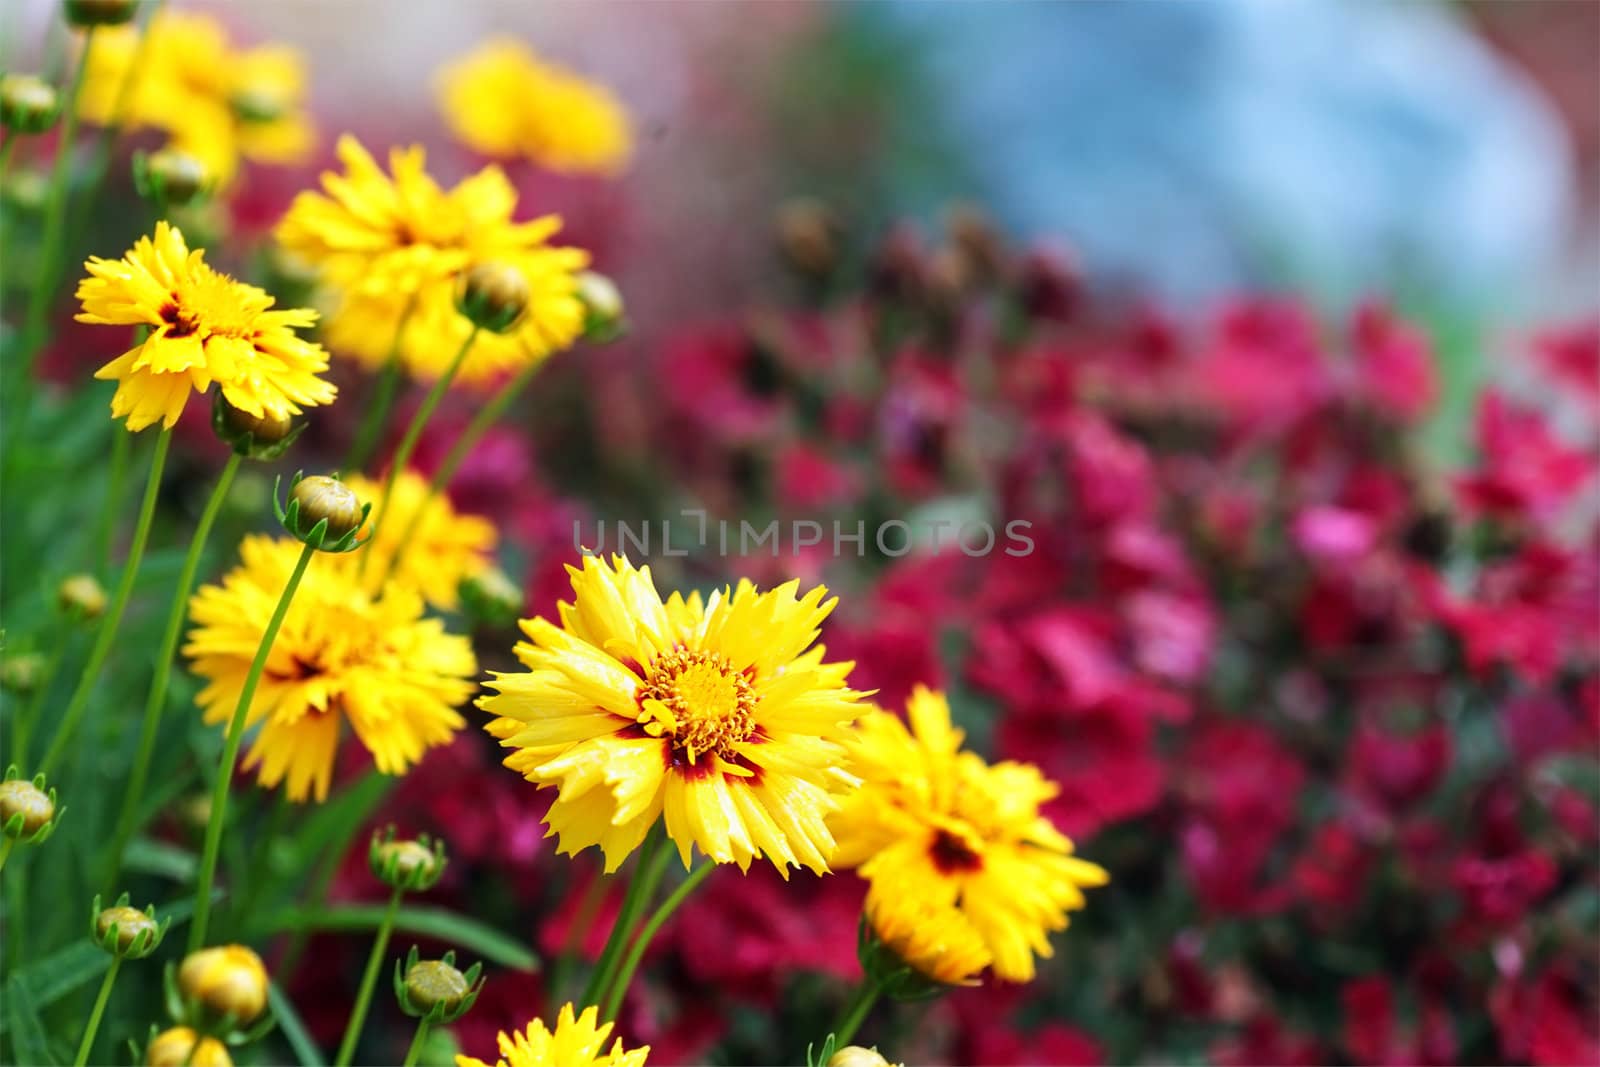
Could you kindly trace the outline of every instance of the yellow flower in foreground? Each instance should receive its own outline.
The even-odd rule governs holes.
[[[577,276],[589,263],[584,251],[548,244],[562,224],[556,215],[515,222],[516,193],[502,171],[492,165],[445,191],[427,173],[421,147],[392,150],[387,174],[355,139],[345,135],[337,146],[344,173],[323,173],[322,192],[300,192],[275,234],[282,247],[316,267],[338,296],[327,326],[328,345],[376,370],[387,360],[399,325],[408,312],[400,358],[413,375],[427,380],[441,376],[472,329],[454,307],[459,276],[475,263],[495,261],[514,267],[527,279],[531,295],[527,311],[517,325],[506,334],[480,333],[458,379],[477,384],[533,364],[575,342],[585,322]]]
[[[825,873],[834,844],[824,820],[855,780],[840,768],[845,754],[840,742],[864,695],[846,687],[849,662],[824,663],[817,629],[835,605],[821,586],[798,598],[794,581],[764,594],[742,580],[735,590],[661,600],[648,572],[615,555],[610,564],[589,556],[581,569],[569,567],[576,602],[560,604],[560,626],[540,617],[521,623],[528,640],[515,648],[528,673],[497,674],[478,705],[497,717],[486,729],[514,752],[504,763],[539,785],[558,787],[546,821],[566,854],[598,843],[608,872],[619,866],[660,816],[686,867],[694,845],[717,863],[737,863],[744,870],[756,855],[766,856],[784,874],[790,864]]]
[[[856,867],[870,883],[868,911],[886,942],[895,937],[915,946],[905,960],[920,969],[928,965],[927,942],[944,937],[950,958],[938,966],[948,975],[963,971],[974,959],[968,927],[992,956],[996,976],[1009,981],[1029,981],[1035,976],[1034,956],[1051,956],[1048,934],[1068,926],[1067,912],[1084,907],[1082,888],[1106,884],[1106,871],[1073,855],[1073,845],[1038,810],[1058,790],[1034,766],[1010,761],[989,765],[974,753],[961,751],[963,732],[953,728],[944,695],[918,687],[908,702],[909,731],[899,717],[879,710],[860,720],[847,743],[863,785],[828,822],[840,843],[833,860],[838,867]]]
[[[574,1019],[572,1003],[561,1008],[556,1027],[552,1033],[538,1018],[529,1023],[525,1032],[498,1035],[500,1058],[492,1067],[643,1067],[649,1051],[649,1045],[625,1052],[620,1037],[608,1052],[603,1051],[603,1046],[613,1027],[612,1023],[599,1024],[597,1008],[590,1006]],[[491,1067],[482,1060],[459,1054],[456,1058],[457,1067]]]
[[[357,578],[360,552],[347,555],[318,555],[312,560],[272,648],[247,721],[260,725],[244,766],[260,766],[260,783],[271,788],[286,780],[290,800],[326,799],[344,723],[370,752],[380,773],[402,774],[430,748],[447,743],[465,722],[455,709],[474,692],[475,660],[468,639],[446,633],[440,620],[424,618],[421,594],[395,582],[371,596]],[[194,625],[184,650],[194,672],[208,681],[198,698],[207,722],[224,723],[231,716],[257,645],[303,546],[294,540],[252,535],[241,544],[241,563],[217,585],[203,586],[189,602]]]
[[[440,103],[451,133],[471,148],[491,156],[527,158],[553,171],[613,175],[626,165],[631,149],[631,134],[626,113],[610,91],[540,58],[519,41],[502,38],[489,41],[440,73]]]
[[[456,512],[444,492],[432,498],[413,528],[413,519],[427,498],[429,479],[410,468],[396,477],[392,498],[382,526],[361,552],[370,557],[364,564],[368,590],[374,592],[386,577],[417,589],[431,605],[452,612],[459,603],[458,588],[462,580],[488,569],[497,538],[493,524],[481,517]],[[382,495],[382,484],[360,476],[352,476],[344,482],[361,500],[376,501]],[[391,562],[407,533],[411,537],[398,569],[391,575]]]
[[[305,108],[305,65],[298,51],[281,45],[235,51],[221,25],[209,16],[161,11],[154,18],[141,54],[137,27],[130,25],[97,31],[79,101],[80,114],[88,121],[103,125],[115,122],[125,80],[137,59],[140,67],[133,74],[122,120],[127,128],[151,127],[167,131],[173,145],[201,160],[220,183],[226,184],[237,171],[240,156],[263,163],[290,164],[304,160],[315,139]]]
[[[143,237],[121,260],[90,259],[75,294],[82,304],[79,322],[150,327],[147,339],[97,371],[95,377],[119,381],[111,406],[114,419],[127,417],[127,430],[138,431],[160,420],[169,429],[180,417],[191,391],[205,392],[215,381],[234,407],[253,416],[283,419],[307,406],[331,403],[335,387],[317,376],[329,366],[325,350],[293,332],[316,322],[316,313],[309,310],[271,310],[275,300],[264,291],[217,272],[204,262],[204,250],[190,251],[179,229],[158,221],[153,237]]]

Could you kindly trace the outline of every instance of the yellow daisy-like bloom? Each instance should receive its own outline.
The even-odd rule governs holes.
[[[547,1029],[542,1020],[532,1020],[524,1032],[498,1034],[500,1057],[492,1067],[644,1067],[650,1046],[626,1051],[619,1037],[608,1053],[603,1047],[614,1026],[611,1022],[599,1023],[597,1007],[588,1007],[575,1020],[572,1003],[568,1003],[561,1008],[554,1031]],[[484,1061],[464,1055],[456,1055],[456,1067],[491,1067]]]
[[[488,155],[505,158],[524,157],[557,172],[612,175],[624,168],[631,152],[632,137],[626,112],[609,91],[541,58],[518,40],[492,39],[441,72],[440,101],[446,122],[453,134],[469,147]]]
[[[402,583],[389,583],[378,596],[369,594],[357,577],[359,555],[318,555],[311,561],[272,648],[246,720],[259,728],[244,766],[260,766],[259,782],[270,789],[285,781],[289,800],[326,799],[344,723],[370,752],[380,773],[401,774],[420,759],[428,748],[447,743],[465,722],[455,709],[472,695],[477,667],[468,639],[446,633],[440,620],[424,618],[421,594]],[[203,586],[189,601],[194,628],[184,649],[193,671],[208,682],[197,698],[208,723],[223,723],[231,717],[259,641],[303,547],[295,540],[248,536],[241,545],[241,563],[217,585]]]
[[[598,843],[608,872],[617,868],[660,816],[686,867],[694,845],[715,862],[747,865],[762,854],[785,875],[790,864],[826,873],[834,844],[825,820],[856,780],[841,768],[846,754],[839,740],[864,706],[845,684],[851,662],[824,663],[818,627],[835,605],[821,586],[799,598],[795,581],[763,594],[746,580],[703,601],[698,593],[661,600],[648,572],[615,555],[610,563],[591,557],[570,572],[576,600],[559,604],[560,626],[540,617],[521,623],[528,640],[515,648],[528,673],[498,674],[487,685],[499,693],[479,699],[479,706],[497,717],[486,728],[514,752],[504,763],[537,784],[559,789],[546,820],[564,854]]]
[[[403,317],[406,324],[399,358],[414,376],[430,381],[444,372],[473,328],[455,307],[459,275],[477,262],[501,262],[521,271],[529,283],[530,300],[523,318],[507,334],[480,333],[458,375],[461,382],[477,385],[538,362],[573,343],[582,331],[585,314],[576,277],[590,262],[585,251],[548,244],[562,225],[557,215],[515,222],[516,193],[502,171],[492,165],[445,191],[428,175],[421,147],[392,150],[387,174],[355,139],[345,135],[337,146],[344,173],[323,173],[322,192],[300,192],[275,233],[282,246],[318,269],[339,296],[326,328],[329,346],[377,370],[387,359]]]
[[[180,416],[192,390],[204,392],[217,382],[230,404],[254,416],[284,419],[308,406],[330,403],[336,387],[318,377],[329,366],[326,351],[294,334],[294,329],[312,325],[318,316],[311,310],[271,310],[275,300],[264,291],[217,272],[204,262],[204,250],[189,251],[181,232],[164,221],[156,224],[154,236],[141,238],[121,260],[89,259],[85,265],[89,275],[79,283],[76,294],[83,308],[76,320],[87,323],[149,326],[147,339],[97,371],[95,377],[120,382],[111,403],[113,418],[125,418],[128,431],[139,431],[159,420],[170,429]]]
[[[875,887],[869,889],[864,906],[867,919],[877,937],[905,963],[929,980],[950,985],[976,985],[978,974],[993,962],[993,957],[981,934],[959,907],[940,903],[926,894],[904,894]]]
[[[493,524],[481,517],[456,512],[444,492],[434,497],[412,527],[417,512],[427,499],[429,480],[410,468],[397,476],[383,524],[361,552],[366,555],[365,574],[369,592],[376,592],[386,578],[415,587],[430,604],[442,610],[454,611],[459,603],[458,587],[462,580],[488,569],[497,537]],[[360,500],[375,501],[382,495],[382,483],[353,475],[344,481]],[[408,532],[410,539],[397,570],[390,572],[396,552]]]
[[[78,106],[86,121],[107,125],[116,120],[125,80],[136,60],[140,66],[131,82],[122,119],[127,128],[151,127],[167,131],[173,145],[201,160],[221,185],[230,182],[242,158],[273,164],[292,164],[305,160],[316,138],[305,109],[306,81],[304,60],[295,49],[275,45],[235,51],[220,23],[204,15],[162,12],[154,17],[141,55],[137,29],[130,25],[97,31]]]
[[[877,921],[894,930],[915,925],[919,909],[938,918],[937,930],[970,961],[969,940],[946,910],[956,910],[991,955],[996,976],[1009,981],[1030,981],[1035,975],[1034,956],[1051,957],[1048,934],[1068,926],[1068,912],[1085,906],[1083,888],[1106,884],[1106,871],[1073,855],[1073,844],[1039,812],[1039,805],[1059,791],[1034,766],[1010,761],[990,765],[974,753],[961,750],[964,733],[952,726],[945,696],[918,686],[907,703],[910,731],[899,717],[879,710],[861,719],[848,741],[853,769],[865,783],[828,822],[840,842],[833,860],[838,867],[855,867],[871,883],[870,902],[877,904]],[[950,964],[946,974],[964,969]]]

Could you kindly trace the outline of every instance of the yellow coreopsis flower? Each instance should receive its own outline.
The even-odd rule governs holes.
[[[455,308],[459,276],[475,263],[500,262],[522,272],[531,290],[527,310],[514,328],[503,334],[481,332],[459,373],[460,382],[481,383],[536,362],[572,344],[583,330],[585,311],[578,293],[578,275],[589,263],[585,251],[548,244],[562,224],[556,215],[515,222],[516,193],[502,171],[492,165],[445,191],[427,172],[422,148],[392,150],[387,174],[355,139],[345,135],[337,146],[344,173],[324,173],[321,192],[299,193],[275,234],[281,245],[318,269],[337,294],[337,304],[327,323],[328,345],[376,370],[387,359],[403,318],[405,322],[400,358],[413,375],[429,380],[443,373],[473,328]]]
[[[158,421],[171,428],[181,414],[192,390],[205,392],[215,381],[233,407],[259,418],[285,419],[305,407],[332,402],[335,387],[318,377],[329,365],[324,349],[295,335],[295,328],[311,326],[318,316],[311,310],[271,310],[275,300],[264,291],[217,272],[204,262],[204,250],[190,251],[179,229],[158,221],[153,237],[140,238],[122,259],[91,258],[75,295],[82,302],[81,323],[149,326],[146,339],[96,372],[96,377],[120,382],[111,402],[113,418],[127,418],[126,428],[136,432]]]
[[[610,563],[591,557],[571,573],[575,602],[559,604],[560,626],[541,617],[521,623],[528,640],[515,649],[530,672],[498,674],[487,685],[499,693],[479,699],[479,706],[497,717],[486,728],[515,752],[504,761],[531,781],[559,790],[546,819],[564,854],[598,843],[608,872],[619,866],[660,816],[686,867],[695,846],[715,862],[747,865],[760,854],[785,874],[790,864],[825,873],[834,843],[825,821],[855,780],[841,768],[845,754],[839,739],[863,707],[845,682],[852,663],[826,663],[817,628],[835,605],[821,586],[799,598],[797,582],[760,593],[746,580],[705,600],[697,593],[661,600],[648,572],[615,555]]]
[[[203,162],[217,181],[225,185],[236,172],[240,157],[263,163],[288,164],[303,161],[314,143],[314,132],[305,108],[306,82],[304,61],[296,49],[274,45],[236,51],[218,21],[203,15],[161,12],[154,17],[141,51],[137,29],[130,25],[97,32],[78,105],[85,120],[105,125],[118,119],[118,106],[126,107],[121,117],[125,127],[153,127],[166,131],[174,145]]]
[[[411,468],[397,475],[383,523],[363,549],[368,590],[375,591],[384,580],[398,581],[416,588],[431,605],[452,612],[459,603],[458,588],[463,579],[480,573],[490,566],[497,537],[493,524],[481,517],[457,512],[443,492],[428,500],[429,479]],[[382,495],[382,484],[360,476],[352,476],[344,482],[362,500],[375,501]],[[409,538],[397,569],[391,566],[403,539]],[[417,511],[427,503],[419,519]]]
[[[901,892],[893,888],[885,890],[875,886],[868,891],[864,906],[867,920],[877,938],[890,948],[898,958],[927,979],[947,985],[971,985],[977,983],[977,975],[993,962],[993,956],[980,933],[958,906],[940,903],[933,895]]]
[[[447,743],[465,722],[455,709],[473,693],[476,664],[468,639],[446,633],[440,620],[424,618],[421,594],[402,583],[388,583],[379,594],[370,594],[357,576],[359,553],[314,557],[278,633],[247,719],[259,728],[244,766],[260,766],[259,779],[268,788],[285,781],[289,800],[326,799],[342,729],[346,723],[372,755],[378,772],[398,775],[420,760],[427,749]],[[204,586],[190,599],[191,633],[183,651],[207,685],[197,698],[209,723],[225,722],[232,714],[259,641],[302,548],[298,541],[252,535],[241,544],[241,563],[218,584]]]
[[[969,927],[992,958],[995,975],[1010,981],[1030,981],[1035,975],[1034,956],[1050,957],[1049,933],[1067,927],[1068,912],[1085,906],[1082,889],[1107,882],[1105,870],[1073,855],[1073,845],[1038,809],[1058,791],[1034,766],[1010,761],[990,765],[974,753],[961,750],[964,733],[952,726],[945,696],[918,686],[907,705],[910,730],[898,716],[878,710],[859,720],[847,743],[862,786],[828,822],[839,842],[833,861],[840,867],[855,867],[871,884],[868,913],[893,936],[914,937],[917,924],[944,932],[961,957],[975,962],[964,927]],[[948,973],[969,969],[947,961]]]
[[[544,60],[519,41],[502,38],[489,41],[441,72],[440,99],[445,119],[453,134],[470,147],[491,156],[507,158],[523,157],[554,171],[614,175],[626,165],[633,141],[626,112],[608,90]]]
[[[597,1008],[590,1006],[574,1019],[573,1005],[569,1003],[561,1008],[554,1031],[547,1029],[542,1020],[536,1019],[529,1023],[525,1031],[498,1035],[500,1057],[492,1067],[644,1067],[649,1050],[649,1045],[626,1051],[619,1037],[608,1052],[604,1050],[605,1042],[612,1030],[613,1023],[599,1023]],[[484,1061],[464,1055],[456,1055],[456,1067],[491,1067]]]

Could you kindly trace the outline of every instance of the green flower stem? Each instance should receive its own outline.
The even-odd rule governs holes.
[[[147,697],[136,754],[108,855],[108,883],[115,881],[128,842],[135,829],[155,747],[160,722],[165,708],[173,661],[181,633],[188,600],[208,537],[242,461],[240,454],[231,452],[196,526],[172,599],[161,643],[157,652],[154,677]]]
[[[600,877],[591,880],[580,901],[552,973],[547,989],[552,1002],[549,1017],[555,1017],[561,1005],[569,999],[565,995],[584,934],[592,923],[604,898],[605,882]]]
[[[700,885],[717,865],[707,860],[691,872],[649,918],[630,947],[626,958],[611,984],[600,1014],[601,1021],[609,1021],[614,1019],[633,976],[654,936],[688,896]]]
[[[3,178],[8,169],[17,144],[20,139],[20,135],[13,133],[6,137],[4,144],[0,146],[0,178]]]
[[[122,962],[122,957],[114,956],[103,980],[83,1034],[74,1062],[75,1067],[84,1067],[88,1062],[90,1052]]]
[[[196,908],[188,943],[188,951],[193,952],[204,946],[211,908],[212,888],[226,814],[229,788],[242,740],[248,712],[274,642],[298,586],[316,550],[312,544],[306,544],[271,616],[247,675],[229,726],[224,751],[215,779],[197,885]]]
[[[365,464],[380,441],[404,374],[400,355],[405,331],[416,306],[417,298],[414,294],[407,303],[397,324],[395,334],[378,380],[373,403],[368,406],[354,442],[343,466],[344,472],[359,471]]]
[[[4,866],[16,843],[16,839],[6,835],[0,843],[0,870],[3,870]]]
[[[335,1067],[349,1067],[367,1014],[393,928],[396,914],[404,892],[403,888],[397,887],[392,892],[387,909],[379,926],[356,999],[335,1062]]]
[[[410,544],[423,516],[434,498],[448,485],[463,462],[481,439],[532,380],[542,364],[536,363],[523,370],[499,390],[489,402],[480,409],[458,439],[432,477],[424,501],[410,516],[407,526],[389,562],[389,575],[393,574]]]
[[[426,1016],[419,1019],[415,1034],[411,1042],[401,1067],[413,1067],[416,1063],[429,1032],[429,1026]]]
[[[407,466],[424,428],[451,385],[482,327],[475,326],[444,374],[436,382],[411,420],[399,445],[390,462],[381,499],[378,505],[371,528],[374,536],[380,530],[391,498],[394,485],[399,473]],[[368,552],[363,556],[358,573],[363,573],[372,554]]]
[[[39,765],[39,771],[48,773],[63,754],[86,710],[100,673],[114,641],[140,567],[152,523],[162,475],[171,439],[171,429],[163,429],[158,437],[133,538],[111,606],[103,617],[87,662],[74,693],[61,717],[54,738]]]
[[[142,5],[143,17],[138,29],[138,38],[132,58],[117,91],[110,122],[102,127],[90,163],[85,184],[85,199],[92,203],[109,170],[115,145],[127,119],[138,81],[149,65],[147,61],[151,44],[151,27],[163,12],[167,0],[156,0]]]
[[[60,249],[67,202],[68,181],[78,120],[78,100],[89,66],[95,39],[95,28],[91,26],[85,32],[82,53],[66,96],[62,103],[63,113],[52,179],[47,199],[40,246],[44,257],[39,266],[27,311],[19,377],[26,382],[43,339],[60,265]]]
[[[44,703],[50,692],[71,640],[71,628],[70,623],[59,629],[55,636],[51,653],[35,691],[25,707],[20,709],[14,719],[10,761],[21,767],[27,766],[27,751],[34,725],[38,722]]]
[[[110,574],[117,507],[123,497],[131,450],[131,434],[113,424],[112,447],[105,493],[96,526],[95,541],[96,550],[94,566],[101,575]]]
[[[670,852],[660,831],[653,831],[646,837],[636,862],[634,874],[599,960],[575,1008],[580,1012],[586,1007],[599,1005],[623,950],[631,936],[639,914],[665,869],[665,864]]]
[[[878,998],[881,991],[875,979],[868,974],[854,993],[839,1022],[832,1031],[836,1040],[836,1046],[848,1045]]]

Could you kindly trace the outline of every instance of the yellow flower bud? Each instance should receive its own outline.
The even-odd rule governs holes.
[[[212,425],[214,433],[238,453],[256,459],[272,459],[281,454],[298,434],[292,418],[286,413],[278,417],[267,411],[258,416],[234,406],[219,389],[213,400]]]
[[[45,666],[44,658],[37,654],[28,653],[6,656],[0,663],[0,687],[23,696],[32,693],[41,682]]]
[[[149,1067],[208,1067],[233,1067],[233,1062],[223,1042],[209,1037],[200,1039],[199,1047],[195,1048],[197,1034],[192,1028],[179,1026],[168,1029],[152,1039],[146,1051],[145,1064]]]
[[[495,333],[504,333],[511,329],[522,315],[530,299],[530,288],[526,278],[520,270],[506,263],[491,261],[475,264],[465,274],[457,303],[458,310],[474,324]]]
[[[58,588],[58,601],[63,611],[86,620],[95,619],[103,614],[107,606],[108,598],[102,586],[91,574],[75,574],[64,579]]]
[[[843,1047],[834,1052],[827,1062],[827,1067],[889,1067],[888,1062],[875,1048],[867,1048],[852,1045]]]
[[[118,905],[101,910],[96,917],[94,927],[96,936],[101,946],[119,956],[132,954],[139,957],[149,954],[159,942],[162,927],[151,915],[127,905]],[[115,928],[114,940],[107,942]]]
[[[207,1013],[216,1018],[229,1017],[237,1024],[246,1025],[258,1018],[266,1008],[268,978],[260,957],[249,948],[237,944],[199,950],[186,957],[179,968],[178,985],[186,999],[198,1002]]]
[[[0,78],[0,124],[17,133],[30,134],[43,132],[55,124],[60,112],[60,99],[56,89],[42,79],[32,75],[20,74],[8,74]]]
[[[0,826],[4,826],[9,836],[11,832],[10,823],[18,816],[22,817],[20,827],[15,836],[22,838],[29,837],[47,826],[56,814],[55,804],[50,795],[30,781],[23,779],[8,779],[0,783]]]
[[[362,505],[356,494],[344,483],[335,478],[326,476],[309,476],[300,480],[292,489],[292,497],[299,505],[299,526],[307,531],[320,521],[327,519],[326,541],[334,541],[357,529],[364,519]]]

